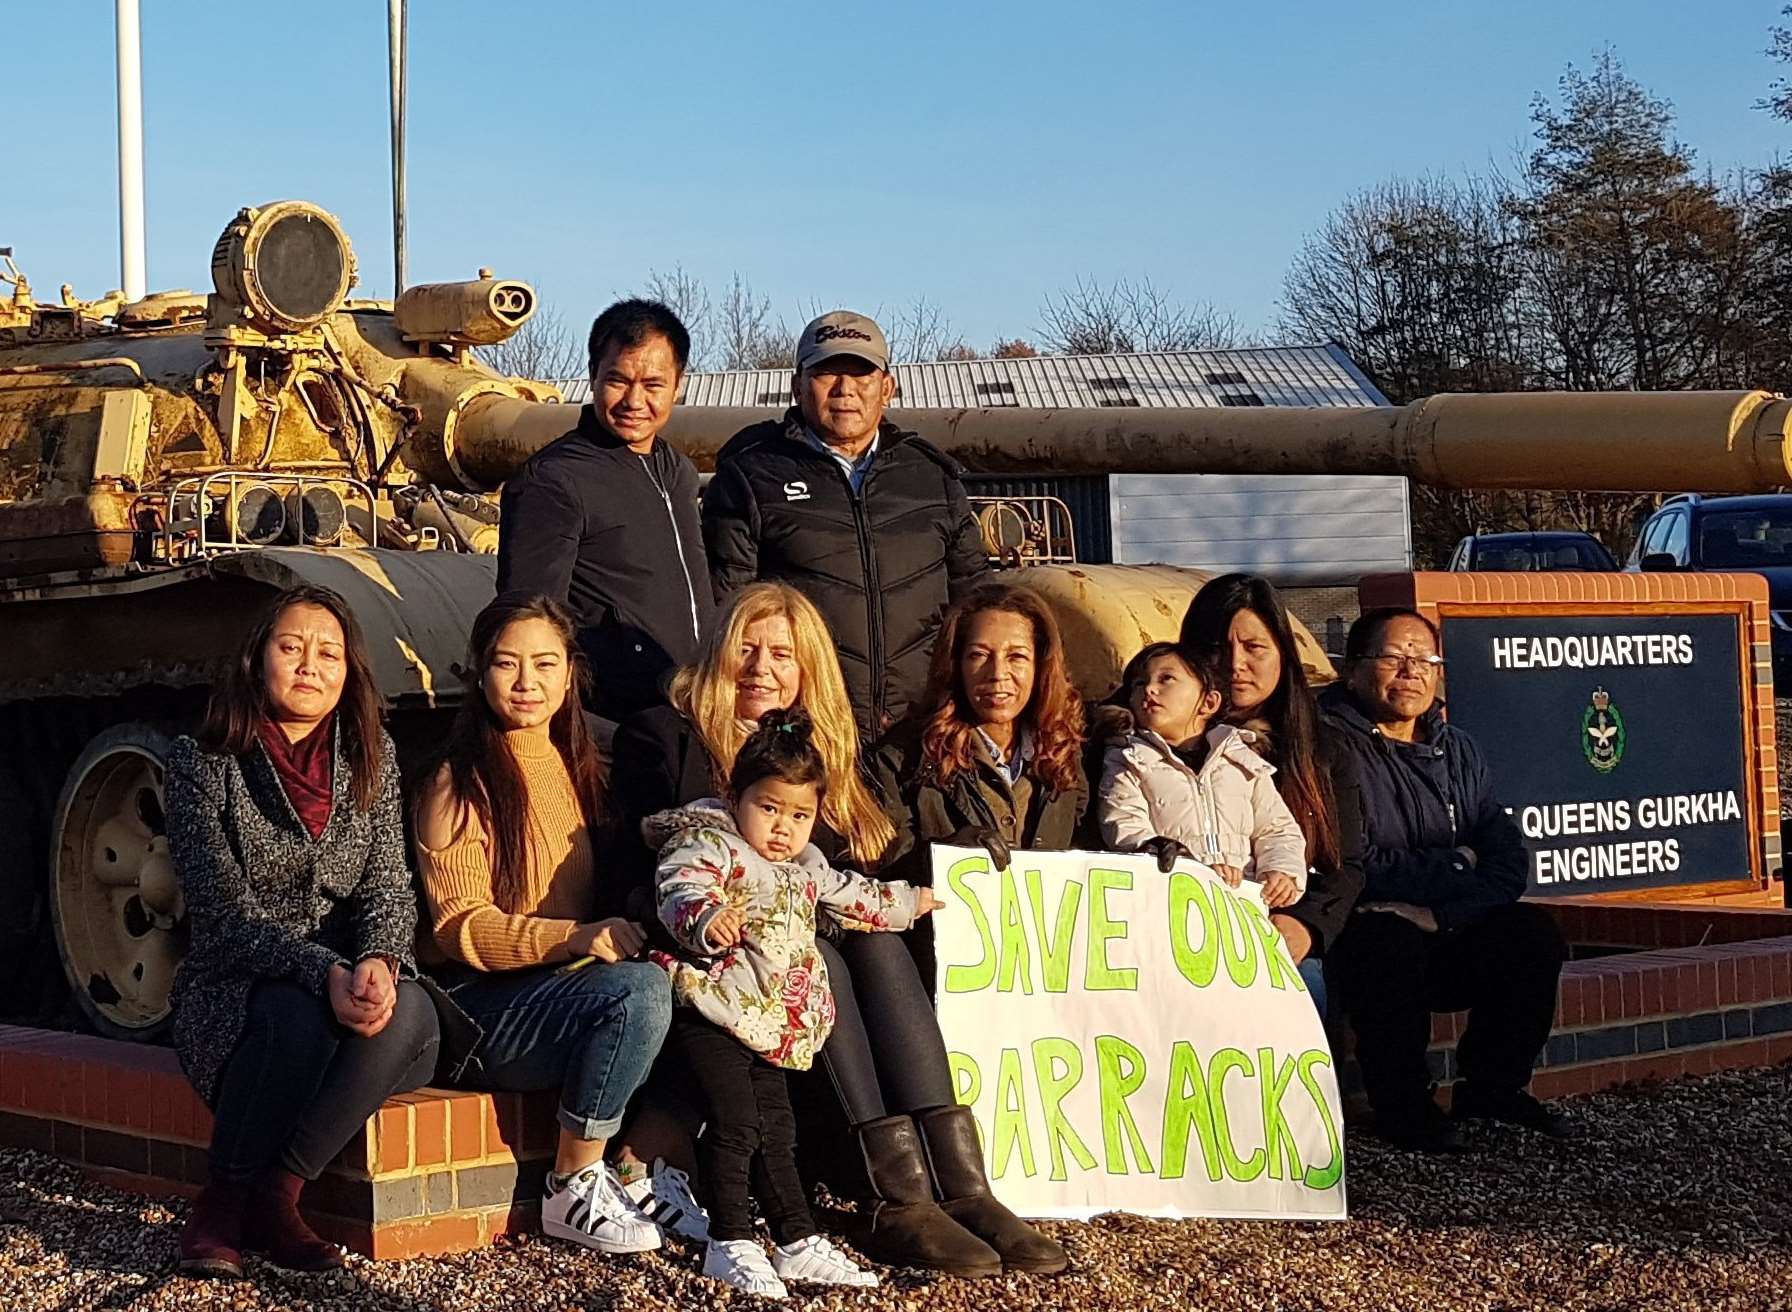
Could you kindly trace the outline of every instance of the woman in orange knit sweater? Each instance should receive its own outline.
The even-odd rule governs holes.
[[[495,601],[474,621],[465,676],[469,685],[444,758],[417,799],[415,834],[439,983],[482,1033],[460,1081],[480,1088],[527,1091],[559,1087],[559,1142],[542,1203],[543,1230],[603,1252],[640,1252],[659,1247],[660,1232],[626,1194],[602,1156],[630,1098],[645,1077],[669,1026],[672,1000],[664,971],[638,959],[646,937],[638,922],[597,913],[605,898],[595,863],[593,834],[606,820],[604,766],[577,696],[586,672],[570,620],[558,604],[539,598]]]

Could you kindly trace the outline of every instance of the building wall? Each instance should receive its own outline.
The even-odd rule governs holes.
[[[1182,475],[1172,476],[1113,474],[1109,480],[1112,559],[1118,563],[1160,563],[1184,565],[1218,573],[1240,571],[1261,574],[1280,585],[1315,586],[1353,584],[1364,574],[1412,569],[1412,550],[1406,479],[1396,476]]]

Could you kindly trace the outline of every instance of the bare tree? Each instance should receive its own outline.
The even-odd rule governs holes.
[[[952,332],[950,322],[939,305],[919,295],[904,307],[888,315],[880,308],[874,316],[884,328],[890,349],[892,362],[921,362],[964,357],[948,353],[967,350],[962,337]]]
[[[557,310],[543,301],[532,317],[515,333],[501,344],[478,348],[478,355],[492,368],[503,375],[541,381],[561,382],[584,379],[588,372],[584,344]]]
[[[749,282],[737,270],[714,313],[717,366],[723,369],[761,369],[792,368],[795,356],[795,335],[782,320],[772,321],[769,297],[755,292]]]
[[[1243,334],[1236,317],[1207,303],[1180,304],[1145,277],[1135,283],[1121,278],[1108,286],[1079,277],[1074,286],[1047,297],[1041,309],[1039,339],[1048,351],[1070,354],[1106,354],[1131,352],[1223,348],[1236,345]]]
[[[673,311],[684,325],[692,338],[688,368],[695,370],[707,369],[711,362],[713,313],[709,296],[702,282],[679,262],[669,271],[651,270],[639,294],[645,298],[661,302]]]
[[[1398,404],[1443,391],[1514,390],[1528,385],[1539,349],[1525,333],[1523,235],[1513,214],[1509,192],[1497,181],[1395,178],[1348,198],[1302,246],[1284,278],[1282,332],[1300,340],[1339,343],[1389,398]]]

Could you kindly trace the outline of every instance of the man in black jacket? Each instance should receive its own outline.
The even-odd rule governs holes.
[[[671,417],[690,351],[690,336],[673,311],[656,301],[626,300],[610,306],[594,322],[589,341],[592,401],[581,409],[577,426],[530,458],[502,491],[498,594],[542,594],[566,604],[579,628],[579,642],[593,669],[592,711],[615,720],[663,700],[662,679],[669,670],[694,660],[715,610],[697,515],[698,479],[692,463],[658,437]]]
[[[799,339],[793,388],[797,403],[782,419],[753,425],[734,436],[721,451],[702,506],[704,535],[718,602],[758,578],[787,581],[807,595],[830,625],[861,734],[871,741],[908,711],[925,684],[932,640],[944,608],[982,579],[988,564],[955,461],[919,437],[885,421],[884,412],[895,392],[884,335],[871,318],[839,310],[811,321]]]
[[[1527,888],[1529,859],[1516,824],[1495,799],[1490,771],[1472,739],[1443,720],[1434,702],[1442,662],[1435,628],[1415,611],[1392,608],[1364,613],[1346,636],[1345,681],[1320,697],[1336,747],[1351,754],[1361,786],[1365,889],[1332,954],[1342,1004],[1355,1031],[1358,1062],[1380,1134],[1399,1146],[1429,1151],[1460,1151],[1465,1143],[1432,1098],[1426,1056],[1432,1011],[1469,1010],[1469,1022],[1456,1050],[1460,1074],[1452,1099],[1455,1118],[1484,1117],[1518,1124],[1559,1138],[1571,1134],[1570,1123],[1526,1092],[1533,1065],[1549,1035],[1566,948],[1553,920],[1541,906],[1518,901]]]

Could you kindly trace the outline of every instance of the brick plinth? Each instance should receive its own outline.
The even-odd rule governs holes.
[[[304,1205],[319,1229],[356,1251],[378,1258],[405,1258],[478,1248],[500,1234],[537,1227],[542,1173],[550,1163],[556,1136],[553,1095],[489,1095],[427,1088],[389,1101],[304,1196]],[[1792,936],[1612,955],[1574,961],[1563,972],[1553,1030],[1531,1087],[1542,1098],[1584,1093],[1628,1083],[1792,1060]],[[0,1027],[0,1145],[38,1149],[81,1164],[94,1174],[137,1191],[191,1194],[204,1179],[211,1120],[168,1050],[31,1029]],[[1456,1077],[1455,1050],[1466,1016],[1436,1015],[1429,1056],[1434,1076],[1447,1087]],[[1638,933],[1656,922],[1645,917],[1609,933]],[[1355,1071],[1347,1058],[1340,1065],[1347,1091]],[[1753,919],[1719,919],[1715,924],[1754,925]],[[1704,925],[1716,913],[1701,907],[1694,913]]]
[[[358,1252],[378,1258],[403,1258],[476,1248],[507,1232],[537,1228],[542,1175],[551,1162],[556,1138],[553,1095],[484,1094],[427,1088],[389,1101],[304,1194],[303,1206],[320,1231]],[[0,1145],[36,1149],[79,1163],[95,1175],[134,1191],[192,1196],[204,1180],[212,1117],[183,1077],[173,1053],[166,1049],[48,1031],[0,1026]]]
[[[1792,936],[1623,954],[1570,962],[1563,971],[1552,1032],[1530,1087],[1538,1097],[1551,1098],[1639,1082],[1792,1061]],[[1457,1077],[1455,1049],[1467,1020],[1466,1013],[1434,1015],[1429,1060],[1434,1078],[1447,1088]],[[1691,914],[1708,920],[1709,908]]]

